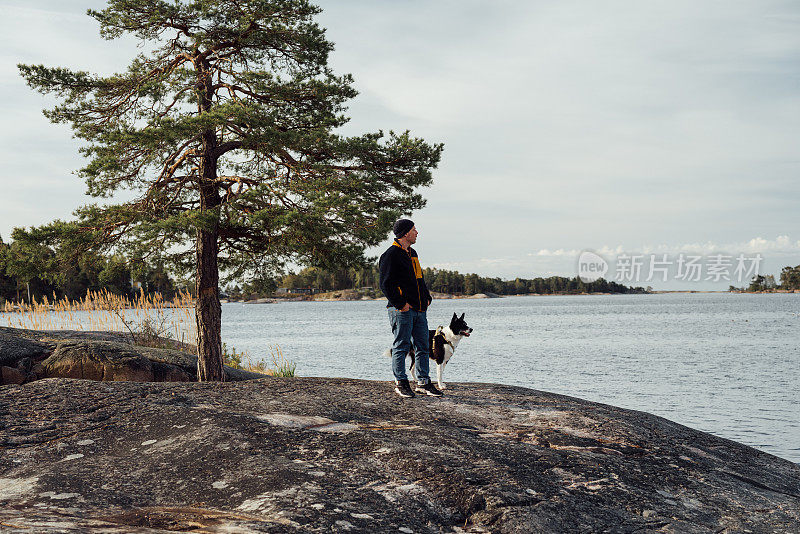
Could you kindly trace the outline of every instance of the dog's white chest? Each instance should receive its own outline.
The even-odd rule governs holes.
[[[444,352],[443,363],[447,363],[454,353],[455,349],[460,341],[462,336],[455,335],[448,327],[443,330],[443,334],[446,341],[444,345]]]
[[[443,363],[447,363],[452,356],[454,352],[454,348],[450,345],[449,344],[445,345],[444,350]]]

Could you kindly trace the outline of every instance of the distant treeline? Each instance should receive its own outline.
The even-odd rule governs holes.
[[[66,267],[59,263],[55,252],[49,246],[27,243],[21,240],[6,244],[0,239],[0,306],[6,302],[29,302],[32,298],[40,302],[46,297],[50,300],[67,298],[71,300],[82,299],[89,290],[93,292],[105,290],[116,295],[129,297],[138,292],[139,285],[147,293],[160,292],[166,299],[172,299],[179,288],[162,265],[150,265],[145,262],[132,260],[119,255],[104,256],[99,254],[88,254]]]
[[[43,297],[74,300],[83,298],[88,291],[107,291],[117,295],[129,297],[143,289],[147,293],[158,292],[170,300],[179,289],[193,293],[193,283],[184,281],[177,281],[162,264],[154,264],[120,255],[106,255],[90,253],[65,267],[52,247],[37,241],[22,229],[15,229],[14,240],[9,245],[0,240],[0,306],[6,301],[17,302],[42,301]],[[430,291],[460,295],[471,295],[479,293],[493,293],[504,295],[535,293],[542,294],[601,293],[645,293],[642,287],[633,288],[602,279],[591,283],[585,283],[578,279],[554,276],[543,278],[505,280],[426,267],[424,274]],[[272,295],[279,286],[291,289],[306,288],[327,291],[371,287],[373,294],[380,294],[378,265],[362,268],[353,268],[331,271],[311,267],[274,279],[261,279],[228,286],[222,292],[232,296]]]
[[[544,294],[607,293],[645,293],[646,289],[639,287],[633,288],[602,279],[589,283],[584,283],[578,277],[570,278],[555,276],[542,278],[503,280],[497,277],[482,277],[476,274],[464,274],[454,271],[431,268],[425,268],[424,274],[427,285],[431,291],[459,295],[471,295],[481,293],[494,293],[502,295],[527,294],[531,293]],[[379,271],[377,265],[368,268],[358,269],[345,269],[337,271],[328,271],[316,268],[306,268],[297,273],[288,274],[277,282],[277,286],[291,289],[310,288],[326,291],[370,287],[379,292]]]
[[[194,287],[192,281],[177,281],[162,264],[154,264],[117,255],[88,254],[65,267],[57,261],[56,253],[50,246],[31,242],[23,231],[15,230],[20,238],[7,245],[0,237],[0,306],[6,301],[18,302],[29,300],[29,296],[39,301],[44,297],[80,299],[89,291],[107,291],[122,296],[130,296],[141,288],[147,293],[158,292],[170,300],[179,289],[193,293]],[[631,287],[602,279],[586,284],[576,277],[570,278],[557,276],[503,280],[498,277],[483,277],[476,274],[462,274],[456,271],[432,268],[425,268],[424,273],[429,289],[435,292],[459,295],[471,295],[479,293],[495,293],[500,295],[531,294],[622,293],[646,293],[643,287]],[[331,271],[311,267],[274,279],[261,279],[228,286],[223,291],[231,295],[270,295],[278,288],[313,288],[320,291],[327,291],[371,287],[374,294],[380,294],[378,265],[363,268],[353,268]],[[747,288],[730,287],[730,291],[800,290],[800,266],[782,268],[779,285],[772,275],[756,275]]]
[[[782,269],[780,275],[780,284],[777,283],[773,275],[758,275],[753,278],[750,284],[746,289],[742,288],[740,289],[730,286],[730,291],[742,291],[755,292],[779,290],[800,290],[800,265],[793,267],[787,266]]]

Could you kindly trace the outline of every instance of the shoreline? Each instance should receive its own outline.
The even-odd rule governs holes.
[[[436,293],[432,293],[434,300],[473,300],[515,297],[585,296],[659,295],[664,294],[800,294],[800,290],[789,290],[737,291],[721,290],[654,290],[643,293],[636,292],[626,293],[599,292],[563,293],[533,293],[504,295],[489,293],[480,293],[472,295],[459,295]],[[287,302],[321,302],[344,301],[387,301],[386,297],[372,297],[360,294],[354,290],[340,290],[342,291],[327,292],[313,295],[295,294],[291,296],[273,296],[250,299],[220,298],[220,303],[263,304],[269,304]],[[29,305],[9,304],[10,311],[0,310],[0,315],[6,314],[29,313],[33,312]],[[318,295],[324,295],[343,292],[355,294],[339,297],[329,297],[317,298]],[[45,308],[49,311],[54,311],[54,305],[37,304],[37,308]],[[182,307],[166,303],[161,307],[165,309],[182,309]],[[72,311],[104,311],[100,310],[74,310]],[[195,300],[188,302],[194,307]]]
[[[516,297],[588,296],[654,295],[679,294],[798,294],[800,290],[781,290],[752,292],[742,291],[714,290],[654,290],[646,293],[612,293],[608,292],[558,293],[534,293],[505,295],[481,293],[472,295],[433,294],[434,300],[473,300]],[[323,302],[346,301],[386,301],[386,297],[373,297],[356,294],[346,295],[348,296],[316,298],[316,295],[297,295],[289,297],[266,297],[245,300],[241,299],[220,299],[220,303],[259,304],[289,302]],[[319,295],[322,295],[341,292],[327,292]],[[343,292],[349,292],[354,290],[343,290]]]

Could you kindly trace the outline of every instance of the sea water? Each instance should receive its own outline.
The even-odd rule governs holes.
[[[445,382],[491,382],[529,387],[656,414],[688,426],[744,443],[798,463],[800,456],[800,294],[678,293],[643,295],[530,296],[489,299],[435,300],[428,312],[429,327],[448,324],[453,313],[463,313],[474,334],[462,341],[445,372]],[[254,359],[269,359],[270,347],[279,346],[285,358],[296,363],[298,376],[345,377],[391,381],[391,362],[381,354],[392,342],[385,301],[345,302],[288,302],[276,304],[223,303],[222,334],[229,348],[249,352]],[[393,391],[387,382],[386,395]]]

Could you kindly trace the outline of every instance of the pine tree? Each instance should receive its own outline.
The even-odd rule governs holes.
[[[107,204],[89,204],[75,210],[76,220],[55,223],[69,251],[117,249],[134,258],[156,257],[185,273],[195,272],[199,380],[223,380],[220,331],[219,271],[233,279],[243,275],[264,276],[278,272],[287,261],[333,268],[361,264],[365,248],[382,242],[396,217],[422,207],[425,202],[415,188],[430,185],[443,145],[430,145],[410,135],[378,132],[347,138],[335,131],[347,122],[345,103],[356,95],[350,75],[336,76],[326,64],[333,46],[313,19],[321,10],[306,0],[109,0],[106,9],[87,13],[99,21],[101,37],[111,40],[130,33],[141,41],[145,51],[132,60],[124,72],[108,76],[39,65],[19,65],[21,74],[32,88],[60,97],[60,104],[44,113],[52,122],[71,124],[76,137],[87,141],[81,151],[89,162],[80,172],[92,197],[109,197],[126,190],[138,194],[134,200]]]
[[[781,288],[787,290],[795,290],[800,289],[800,265],[795,267],[787,266],[783,268],[780,274]]]

